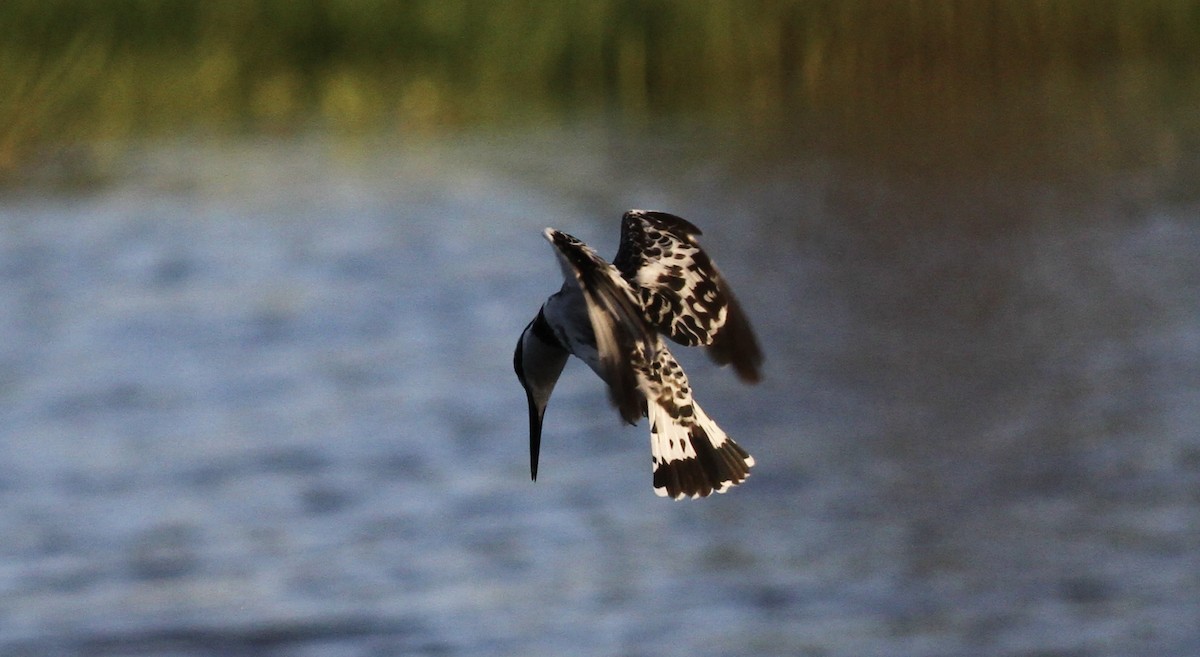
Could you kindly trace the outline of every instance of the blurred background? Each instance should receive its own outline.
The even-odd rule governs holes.
[[[1197,656],[1200,642],[1200,3],[1180,1],[597,2],[112,0],[94,3],[10,0],[0,5],[0,655],[432,655]],[[647,426],[623,427],[594,375],[576,362],[568,367],[547,413],[539,482],[529,482],[525,398],[510,368],[517,335],[562,279],[540,229],[560,227],[612,256],[624,209],[670,210],[695,222],[756,326],[767,357],[764,383],[748,388],[698,354],[676,348],[702,405],[760,464],[745,485],[709,500],[669,502],[651,493]]]

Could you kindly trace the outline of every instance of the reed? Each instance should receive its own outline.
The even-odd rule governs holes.
[[[761,1],[743,0],[606,0],[493,2],[482,0],[105,0],[10,0],[0,4],[0,171],[15,167],[30,153],[49,145],[199,130],[431,130],[492,123],[566,120],[584,113],[602,112],[625,119],[680,115],[769,126],[787,123],[798,115],[834,112],[853,121],[928,111],[929,102],[969,105],[1006,98],[1011,92],[1064,78],[1083,79],[1129,65],[1147,67],[1161,86],[1194,80],[1195,53],[1200,52],[1200,4],[1182,1],[824,0]]]

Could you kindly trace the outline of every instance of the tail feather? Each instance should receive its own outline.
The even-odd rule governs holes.
[[[677,499],[705,497],[714,492],[722,493],[745,480],[755,460],[730,438],[694,402],[688,406],[681,407],[674,413],[658,403],[648,404],[651,433],[653,464],[653,483],[656,494]]]

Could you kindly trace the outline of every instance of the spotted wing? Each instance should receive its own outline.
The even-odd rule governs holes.
[[[623,215],[621,242],[614,264],[635,289],[650,323],[674,341],[687,346],[705,345],[714,361],[721,365],[732,364],[738,376],[749,383],[759,381],[762,353],[754,333],[732,290],[695,238],[702,232],[688,221],[668,213],[638,210],[630,210]]]
[[[624,419],[631,424],[636,423],[644,414],[644,398],[639,389],[637,373],[631,364],[632,355],[638,353],[651,358],[655,352],[653,331],[647,324],[631,287],[614,266],[603,260],[589,247],[570,235],[548,228],[545,232],[546,239],[555,247],[566,281],[577,284],[585,300],[588,315],[595,337],[597,353],[604,379],[608,383],[611,397]]]

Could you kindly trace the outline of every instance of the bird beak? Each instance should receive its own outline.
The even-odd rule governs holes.
[[[529,447],[530,449],[530,459],[531,479],[536,481],[537,476],[540,448],[542,427],[545,405],[539,408],[532,395],[527,392],[527,396],[529,415],[530,437]]]

